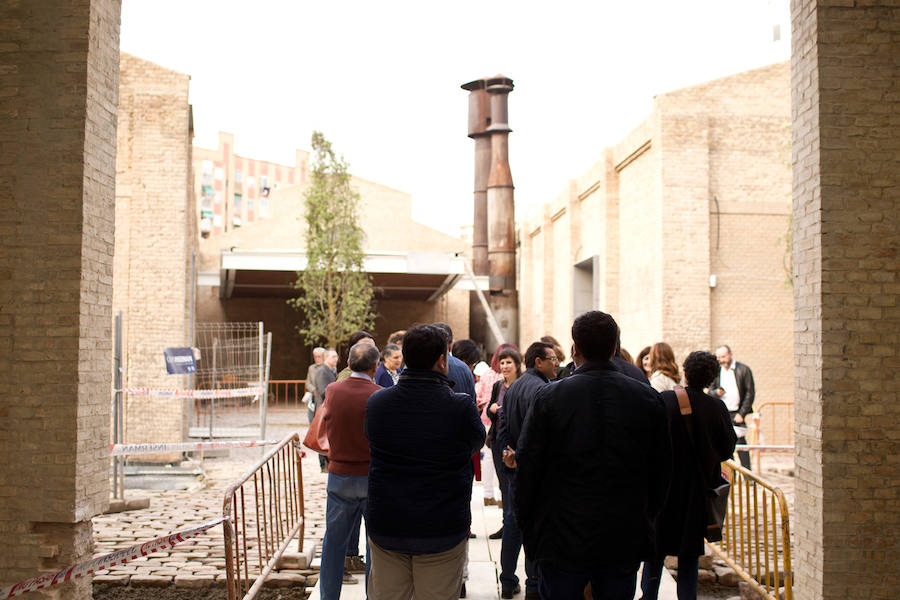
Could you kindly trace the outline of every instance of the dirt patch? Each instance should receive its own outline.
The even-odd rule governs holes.
[[[225,588],[220,586],[202,589],[179,588],[174,586],[162,587],[147,587],[113,586],[105,584],[93,584],[93,600],[223,600],[228,597]],[[261,600],[305,600],[307,595],[304,586],[295,588],[273,589],[263,588],[255,598]]]
[[[700,584],[698,588],[697,600],[724,600],[726,599],[740,596],[739,589],[735,587],[723,586],[716,584]]]

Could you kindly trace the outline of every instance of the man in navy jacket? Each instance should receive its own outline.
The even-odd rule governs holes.
[[[513,598],[520,589],[519,580],[515,572],[522,543],[522,536],[513,511],[516,491],[515,453],[523,423],[539,392],[557,375],[558,359],[551,344],[539,341],[531,344],[525,352],[526,372],[512,383],[506,393],[500,415],[499,431],[496,440],[504,450],[504,467],[509,469],[509,488],[507,492],[508,506],[504,506],[502,543],[500,560],[501,570],[499,577],[501,585],[501,599]],[[525,600],[533,600],[539,597],[537,571],[530,556],[526,551],[525,562],[526,579],[525,586]]]
[[[456,598],[459,594],[466,560],[466,545],[471,522],[470,502],[473,474],[472,456],[484,444],[485,430],[473,401],[467,395],[453,392],[448,378],[449,338],[441,329],[430,324],[410,328],[404,339],[403,352],[406,367],[395,386],[375,392],[367,402],[365,426],[370,448],[370,460],[367,520],[371,557],[368,597],[372,600],[418,597]]]

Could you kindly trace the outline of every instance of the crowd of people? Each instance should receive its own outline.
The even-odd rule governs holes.
[[[634,360],[620,344],[620,330],[611,315],[593,310],[574,320],[569,364],[559,341],[548,335],[530,344],[523,354],[515,344],[500,344],[487,363],[479,346],[469,339],[454,340],[452,329],[445,323],[418,325],[393,333],[380,351],[372,334],[361,330],[349,338],[346,368],[338,374],[336,350],[316,348],[306,383],[310,401],[310,432],[321,430],[328,442],[320,464],[328,474],[325,533],[320,574],[321,598],[335,600],[354,568],[364,568],[369,599],[452,599],[465,596],[473,478],[483,481],[484,503],[503,508],[502,528],[488,537],[501,540],[500,575],[501,598],[512,598],[524,590],[525,599],[583,598],[587,589],[594,598],[633,599],[639,566],[644,563],[640,585],[643,600],[656,599],[665,556],[678,556],[678,600],[696,599],[698,557],[703,554],[707,523],[706,500],[710,481],[721,479],[719,464],[731,456],[755,393],[751,369],[734,360],[729,346],[691,352],[679,368],[671,346],[662,342],[644,348]],[[359,554],[361,519],[366,519],[366,561]],[[519,555],[524,548],[524,587],[516,572]]]

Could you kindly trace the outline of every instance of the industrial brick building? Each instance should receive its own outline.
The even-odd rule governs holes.
[[[269,216],[217,236],[211,236],[200,243],[197,313],[199,322],[246,321],[263,321],[273,334],[271,379],[302,379],[312,356],[310,349],[296,332],[300,315],[285,301],[297,293],[291,286],[297,270],[303,268],[306,228],[303,197],[306,183],[272,190],[269,196]],[[354,176],[352,184],[360,194],[360,224],[365,234],[365,269],[371,276],[376,293],[375,343],[383,347],[390,333],[416,322],[447,321],[459,339],[469,335],[469,290],[473,289],[464,267],[466,242],[413,221],[410,194]]]
[[[656,96],[651,114],[617,145],[605,149],[593,167],[570,182],[566,190],[525,219],[519,226],[521,331],[523,343],[551,333],[568,348],[572,318],[589,309],[601,309],[614,315],[622,329],[622,345],[633,354],[658,341],[671,343],[679,363],[691,351],[728,343],[740,361],[752,366],[757,386],[757,402],[768,400],[791,401],[793,394],[793,302],[790,275],[790,64],[781,63]]]

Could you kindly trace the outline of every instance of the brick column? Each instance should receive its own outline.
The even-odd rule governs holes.
[[[897,561],[900,554],[900,404],[897,375],[900,364],[900,329],[898,240],[900,236],[900,61],[900,17],[896,2],[856,2],[845,0],[792,0],[793,48],[792,74],[795,355],[796,510],[793,523],[795,535],[795,592],[800,599],[890,598],[897,595]]]
[[[0,208],[0,537],[7,542],[0,549],[0,586],[88,558],[92,552],[91,517],[103,510],[108,501],[109,406],[111,375],[111,303],[120,0],[8,0],[0,5]],[[90,579],[58,588],[68,598],[90,598]]]

